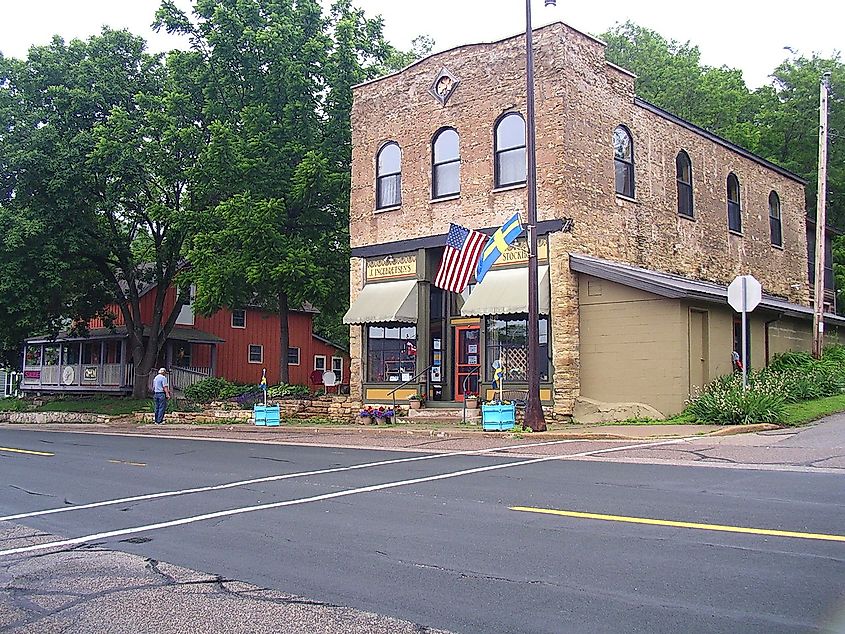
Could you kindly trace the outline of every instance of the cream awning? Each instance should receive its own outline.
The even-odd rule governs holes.
[[[417,285],[416,279],[398,281],[367,284],[362,290],[342,320],[344,324],[357,324],[391,322],[417,323],[418,302]]]
[[[528,295],[528,271],[527,267],[509,269],[491,270],[485,277],[482,283],[476,285],[461,310],[463,316],[478,316],[523,313],[527,313]],[[539,313],[548,315],[550,310],[549,266],[538,266],[538,300]]]

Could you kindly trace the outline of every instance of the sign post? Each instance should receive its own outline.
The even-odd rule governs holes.
[[[747,313],[753,311],[762,300],[762,286],[752,275],[736,276],[728,288],[728,302],[734,310],[741,313],[741,342],[742,350],[741,354],[742,366],[743,387],[747,388],[747,371],[748,365],[747,352],[748,348],[747,339]]]

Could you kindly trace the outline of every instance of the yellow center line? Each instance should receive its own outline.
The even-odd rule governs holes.
[[[845,542],[845,535],[825,534],[744,527],[727,525],[708,524],[616,515],[602,514],[528,507],[514,506],[510,510],[586,519],[673,527],[760,535],[840,542]]]
[[[116,460],[111,459],[107,462],[115,464],[124,464],[132,466],[145,467],[147,463],[134,462],[130,461]]]
[[[7,452],[17,453],[29,455],[46,456],[53,456],[56,454],[49,452],[45,452],[30,450],[14,448],[4,447],[0,447],[0,451]]]

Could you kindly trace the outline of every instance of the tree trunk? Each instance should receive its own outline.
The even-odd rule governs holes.
[[[280,374],[280,383],[289,384],[288,358],[289,344],[290,344],[288,299],[287,295],[284,291],[280,291],[278,295],[278,312],[280,321],[279,328],[280,354],[279,364]]]
[[[152,337],[147,340],[146,348],[140,345],[135,348],[136,352],[133,356],[133,361],[135,370],[132,396],[135,398],[147,398],[150,390],[150,382],[157,359],[157,341]]]

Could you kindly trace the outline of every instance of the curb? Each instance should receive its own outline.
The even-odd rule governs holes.
[[[725,436],[781,429],[778,425],[758,424],[735,426],[690,434],[668,433],[650,433],[635,435],[617,433],[581,431],[577,430],[537,432],[521,431],[492,432],[480,430],[458,430],[451,428],[438,429],[401,426],[380,427],[357,425],[317,426],[289,426],[267,427],[244,424],[191,424],[167,423],[157,426],[152,424],[122,423],[115,420],[108,423],[0,423],[0,428],[36,427],[56,431],[109,431],[113,433],[137,434],[155,436],[160,432],[189,431],[196,432],[195,437],[207,437],[219,439],[231,433],[244,434],[274,434],[278,433],[311,435],[352,434],[374,438],[381,436],[419,436],[446,439],[484,439],[523,437],[545,440],[623,440],[628,441],[682,438],[692,436]],[[265,438],[256,438],[254,442],[262,442]]]

